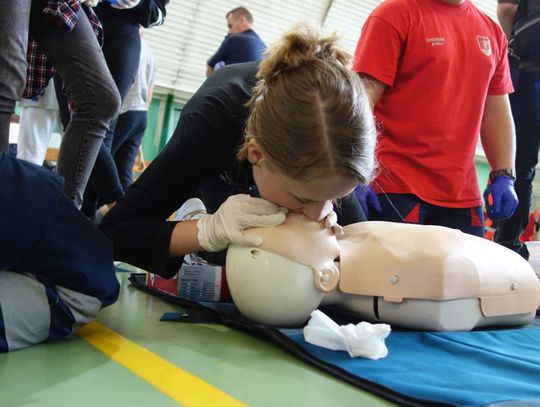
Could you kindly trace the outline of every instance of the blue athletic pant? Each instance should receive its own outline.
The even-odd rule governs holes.
[[[462,232],[481,237],[484,237],[484,219],[482,207],[480,206],[468,208],[452,208],[442,207],[430,204],[423,201],[414,195],[410,194],[377,194],[382,208],[382,212],[370,211],[370,220],[376,220],[428,225],[436,225],[448,227],[461,230]]]

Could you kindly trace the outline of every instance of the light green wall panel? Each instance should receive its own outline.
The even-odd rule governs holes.
[[[476,159],[475,163],[477,172],[477,176],[479,185],[482,190],[486,185],[488,178],[490,169],[488,163],[483,160]]]
[[[182,109],[182,105],[174,101],[173,95],[170,95],[165,98],[154,98],[149,108],[147,120],[147,126],[144,138],[142,144],[143,152],[145,160],[153,160],[160,152],[171,137],[175,129]]]
[[[482,194],[484,190],[487,183],[488,178],[490,169],[488,163],[484,161],[486,160],[476,159],[475,162],[476,168],[479,187]]]
[[[155,136],[157,128],[159,113],[160,99],[153,99],[149,108],[147,116],[147,126],[144,137],[142,143],[143,152],[145,160],[151,160],[157,156],[159,144],[155,140]]]

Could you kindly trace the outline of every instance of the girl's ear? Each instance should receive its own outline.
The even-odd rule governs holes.
[[[257,140],[253,139],[253,138],[248,141],[247,147],[248,151],[247,153],[248,161],[253,165],[257,165],[260,161],[264,159],[264,154],[257,141]]]

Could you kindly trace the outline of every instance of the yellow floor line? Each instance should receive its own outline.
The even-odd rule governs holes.
[[[117,362],[145,380],[183,406],[204,407],[212,406],[227,407],[247,406],[245,404],[197,377],[133,342],[97,322],[93,322],[82,327],[76,334]]]

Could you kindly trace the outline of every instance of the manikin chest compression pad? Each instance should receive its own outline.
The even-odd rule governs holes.
[[[339,241],[342,250],[339,288],[340,292],[368,296],[379,296],[388,301],[399,302],[407,298],[431,300],[448,300],[466,298],[478,298],[485,317],[535,312],[540,300],[540,284],[529,264],[518,254],[491,241],[464,233],[458,230],[437,226],[416,225],[374,221],[353,224],[344,227],[345,235]],[[374,272],[359,272],[360,267],[364,270],[374,270]]]

